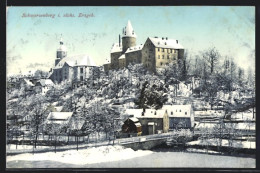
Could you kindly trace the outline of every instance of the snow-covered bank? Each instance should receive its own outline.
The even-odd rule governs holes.
[[[129,148],[125,148],[121,146],[102,146],[100,147],[95,147],[86,149],[82,149],[78,151],[76,150],[70,150],[61,152],[53,153],[55,152],[38,153],[33,155],[33,154],[26,153],[28,154],[21,154],[13,156],[7,156],[7,162],[22,160],[25,161],[54,161],[66,163],[71,164],[83,165],[96,163],[116,161],[130,159],[143,156],[148,155],[152,153],[152,151],[145,151],[141,150],[135,151]]]

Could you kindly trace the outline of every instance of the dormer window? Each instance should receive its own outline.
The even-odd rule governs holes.
[[[182,110],[178,111],[181,112],[181,111]]]
[[[173,115],[173,112],[171,110],[171,115]]]
[[[185,112],[185,115],[187,115],[187,112]]]

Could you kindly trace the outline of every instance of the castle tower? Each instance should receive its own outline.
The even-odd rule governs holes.
[[[123,52],[121,53],[125,53],[126,50],[130,47],[136,46],[136,37],[137,37],[133,29],[130,21],[128,20],[127,26],[124,29],[123,27],[122,40]]]
[[[60,61],[60,60],[67,56],[67,50],[65,45],[63,45],[62,37],[61,36],[60,42],[60,46],[57,50],[57,53],[55,61],[55,67]]]

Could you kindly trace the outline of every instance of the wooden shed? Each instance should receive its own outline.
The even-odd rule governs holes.
[[[128,134],[128,137],[133,136],[140,136],[142,133],[142,128],[141,124],[137,118],[133,117],[132,118],[128,118],[124,123],[122,126],[122,133],[127,134]]]

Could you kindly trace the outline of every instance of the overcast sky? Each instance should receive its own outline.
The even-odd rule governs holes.
[[[110,50],[113,43],[118,42],[118,36],[122,33],[122,29],[126,24],[129,19],[137,35],[137,44],[143,44],[147,38],[155,36],[176,39],[193,55],[210,47],[215,46],[223,56],[228,55],[233,57],[238,65],[246,69],[255,66],[255,7],[250,7],[230,6],[226,7],[188,6],[166,6],[162,7],[158,6],[156,7],[9,7],[7,11],[7,74],[16,74],[20,72],[25,73],[31,70],[39,69],[49,71],[54,65],[56,55],[56,51],[59,46],[60,35],[62,34],[63,40],[68,49],[68,56],[79,54],[87,54],[92,57],[96,64],[101,65],[105,63],[106,59],[110,58]],[[55,15],[55,17],[22,17],[29,15],[42,14]],[[78,17],[79,13],[94,15],[89,17]],[[75,17],[63,17],[65,13],[74,14]]]

